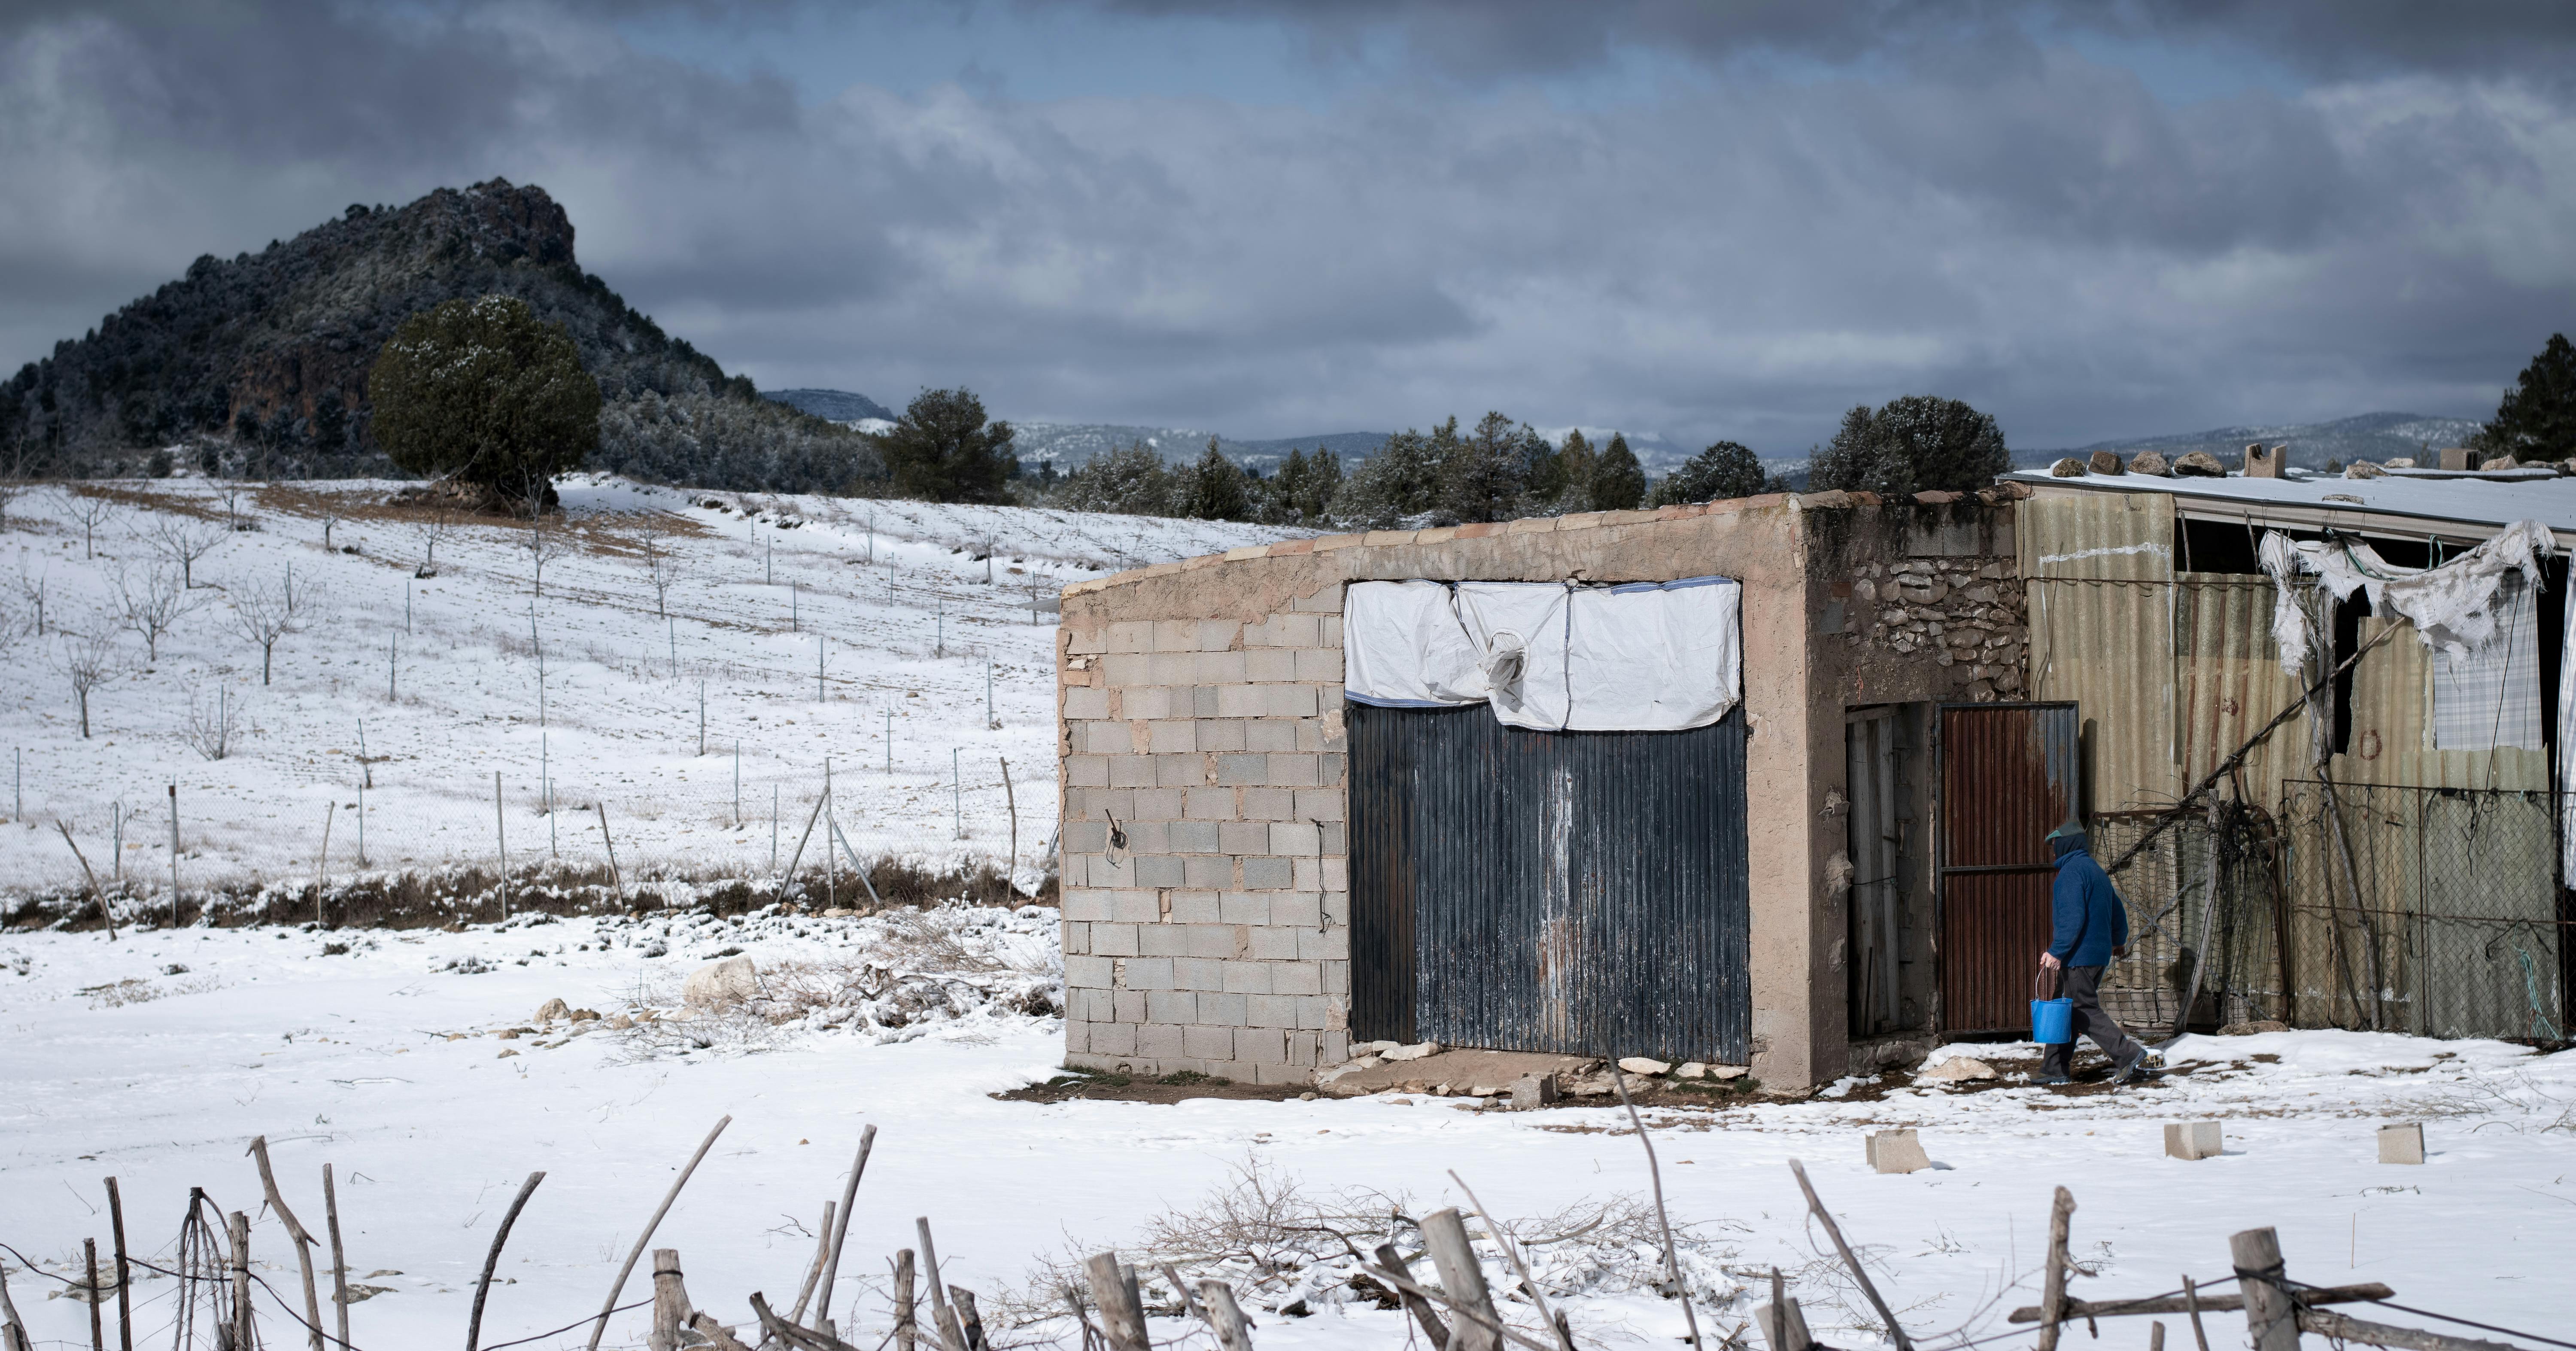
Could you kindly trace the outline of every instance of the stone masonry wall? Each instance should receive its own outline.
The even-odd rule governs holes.
[[[1349,953],[1343,782],[1341,588],[1331,587],[1255,624],[1228,620],[1134,620],[1063,635],[1061,706],[1064,732],[1063,937],[1068,995],[1068,1055],[1073,1063],[1159,1074],[1186,1069],[1267,1083],[1304,1082],[1317,1066],[1345,1059]]]
[[[1960,696],[1975,701],[2023,698],[2027,633],[2024,596],[2015,559],[2007,557],[1917,558],[1894,562],[1872,561],[1861,565],[1849,586],[1860,623],[1854,626],[1859,641],[1902,657],[1927,652],[1938,667],[1968,666],[1970,682]]]

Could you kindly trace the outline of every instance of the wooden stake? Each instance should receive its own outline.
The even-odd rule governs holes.
[[[1208,1279],[1200,1282],[1200,1298],[1207,1310],[1207,1316],[1223,1351],[1252,1351],[1249,1323],[1239,1306],[1230,1287],[1222,1280]]]
[[[0,1264],[0,1335],[0,1351],[30,1351],[30,1343],[7,1289],[5,1262]]]
[[[813,812],[795,850],[791,855],[787,868],[780,876],[781,892],[784,892],[786,880],[792,877],[813,831],[815,823],[819,820],[826,800],[825,796],[818,796]]]
[[[852,1169],[839,1204],[838,1219],[833,1228],[828,1262],[826,1267],[816,1313],[817,1323],[828,1327],[833,1291],[857,1190],[860,1184],[877,1131],[872,1123],[864,1128]]]
[[[956,1311],[965,1351],[986,1351],[986,1339],[974,1295],[971,1291],[959,1286],[949,1286],[948,1293]]]
[[[501,771],[494,772],[495,788],[496,844],[499,871],[499,896],[502,919],[509,919],[509,883],[506,847],[506,833],[503,813],[502,780]]]
[[[315,895],[315,922],[318,927],[325,923],[324,904],[324,883],[329,839],[336,804],[326,803],[325,828],[322,834],[320,851],[317,855]]]
[[[2151,1323],[2150,1345],[2148,1351],[2163,1351],[2165,1340],[2165,1331],[2164,1324],[2160,1321]]]
[[[934,1326],[942,1344],[949,1351],[965,1351],[963,1333],[956,1316],[947,1299],[941,1279],[931,1228],[926,1217],[917,1217],[916,1224],[922,1260],[922,1272],[933,1304]],[[1135,1351],[1146,1351],[1141,1345]]]
[[[2039,1351],[2055,1351],[2067,1312],[2065,1290],[2067,1256],[2074,1203],[2067,1188],[2055,1188],[2043,1277],[2043,1292],[2040,1307]]]
[[[832,1235],[837,1203],[827,1200],[824,1206],[816,1252],[801,1288],[797,1302],[787,1320],[792,1323],[800,1323],[824,1271],[832,1248]]]
[[[86,1272],[91,1351],[105,1351],[100,1306],[103,1300],[94,1238],[83,1238]]]
[[[322,1330],[317,1286],[312,1258],[315,1241],[287,1206],[275,1182],[264,1135],[253,1139],[248,1152],[255,1157],[268,1203],[278,1214],[288,1231],[299,1261],[307,1312],[310,1351],[325,1351],[325,1338]]]
[[[1443,1289],[1454,1309],[1448,1351],[1496,1351],[1500,1320],[1457,1209],[1445,1208],[1422,1217],[1419,1227]]]
[[[479,1327],[492,1277],[511,1228],[526,1203],[545,1175],[542,1170],[529,1175],[502,1217],[477,1283],[471,1309],[465,1351],[475,1351],[479,1341]],[[332,1222],[336,1258],[337,1246],[336,1215]]]
[[[1912,1351],[1912,1343],[1859,1261],[1846,1242],[1838,1226],[1821,1202],[1809,1181],[1801,1162],[1793,1159],[1790,1166],[1814,1214],[1824,1228],[1861,1290],[1886,1323],[1891,1340],[1898,1351]]]
[[[687,1325],[707,1338],[717,1351],[750,1351],[726,1329],[709,1315],[701,1311],[695,1313]]]
[[[629,909],[622,883],[622,876],[614,856],[613,844],[604,808],[604,799],[595,803],[601,826],[604,846],[612,873],[612,880],[617,893],[621,910]]]
[[[2239,1232],[2230,1238],[2231,1257],[2244,1297],[2251,1351],[2297,1351],[2301,1341],[2296,1306],[2286,1286],[2284,1266],[2275,1231],[2267,1227]]]
[[[1113,1253],[1105,1252],[1090,1257],[1084,1264],[1094,1303],[1100,1311],[1103,1328],[1111,1351],[1151,1351],[1141,1300],[1132,1270],[1121,1265]]]
[[[2186,1273],[2182,1278],[2186,1310],[2198,1351],[2209,1351],[2209,1344],[2201,1316],[2201,1304],[2194,1279]]]
[[[1015,890],[1015,878],[1018,860],[1017,847],[1017,821],[1015,795],[1006,758],[998,757],[1005,791],[1010,824],[1010,851],[1006,868],[1005,882]]]
[[[1702,1344],[1695,1311],[1680,1273],[1676,1248],[1667,1216],[1659,1166],[1649,1135],[1625,1085],[1625,1072],[1611,1066],[1611,1078],[1641,1143],[1649,1166],[1658,1223],[1665,1259],[1667,1296],[1681,1301],[1690,1343],[1696,1351]],[[1321,822],[1315,822],[1319,833],[1319,879],[1321,874],[1320,841]],[[1570,1343],[1570,1335],[1560,1330],[1560,1340]]]
[[[249,1222],[244,1212],[234,1211],[227,1218],[227,1233],[230,1245],[230,1271],[233,1293],[233,1312],[232,1351],[253,1351],[253,1321],[249,1259]]]
[[[680,1173],[650,1219],[621,1267],[594,1325],[588,1345],[589,1351],[596,1351],[623,1285],[659,1224],[702,1159],[731,1120],[729,1114],[719,1119]]]
[[[688,1321],[689,1310],[683,1284],[678,1252],[674,1249],[654,1249],[652,1329],[646,1342],[650,1351],[679,1351],[681,1330]]]
[[[1494,1243],[1502,1250],[1544,1322],[1556,1332],[1560,1351],[1576,1351],[1563,1320],[1556,1317],[1515,1246],[1468,1186],[1453,1169],[1448,1174],[1469,1201],[1485,1224]],[[1698,1345],[1694,1335],[1693,1346]]]
[[[98,905],[111,942],[116,941],[115,927],[107,899],[97,883],[95,876],[64,823],[58,819],[57,826],[81,867],[91,895]]]
[[[1449,1329],[1428,1301],[1413,1291],[1399,1287],[1398,1294],[1405,1308],[1419,1326],[1430,1346],[1435,1349],[1447,1347],[1449,1339]],[[1410,1277],[1409,1268],[1398,1249],[1393,1244],[1380,1244],[1374,1250],[1381,1267],[1396,1275]]]
[[[2345,1342],[2359,1342],[2402,1351],[2521,1351],[2510,1344],[2455,1336],[2411,1328],[2380,1324],[2333,1313],[2301,1308],[2297,1316],[2301,1328]]]
[[[104,1179],[110,1210],[118,1304],[119,1344],[122,1351],[133,1351],[130,1302],[128,1294],[129,1266],[118,1184],[113,1176]]]
[[[894,1264],[893,1287],[894,1324],[892,1342],[897,1351],[915,1351],[916,1342],[915,1287],[915,1253],[911,1248],[898,1251]]]
[[[349,1303],[347,1283],[347,1269],[336,1202],[336,1193],[332,1165],[327,1163],[322,1167],[326,1207],[326,1229],[331,1242],[337,1333],[337,1339],[342,1351],[352,1351],[349,1339]]]

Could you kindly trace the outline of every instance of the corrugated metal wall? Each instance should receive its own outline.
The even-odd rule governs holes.
[[[2258,730],[2303,693],[2303,682],[2282,670],[2271,628],[2275,589],[2268,579],[2210,573],[2181,573],[2175,591],[2175,673],[2179,719],[2179,781],[2182,791],[2197,784]],[[2275,733],[2246,758],[2241,775],[2247,799],[2268,808],[2280,801],[2282,779],[2306,774],[2307,723],[2304,715]]]
[[[1516,1050],[1744,1063],[1750,1054],[1749,891],[1746,856],[1744,712],[1692,732],[1541,733],[1503,726],[1483,706],[1449,710],[1392,709],[1350,704],[1345,713],[1351,759],[1353,1036]]]
[[[1939,878],[1941,1006],[1938,1025],[1948,1031],[2015,1031],[2029,1028],[2028,1006],[2037,953],[2050,942],[2050,890],[2054,880],[2053,853],[2044,837],[2074,813],[2079,709],[2072,704],[1946,705],[1940,711],[1941,789]]]
[[[2102,493],[2026,500],[2016,510],[2018,544],[2031,628],[2029,686],[2033,699],[2072,701],[2081,709],[2086,792],[2093,812],[2169,806],[2184,789],[2179,766],[2174,658],[2175,605],[2172,498],[2161,493]]]

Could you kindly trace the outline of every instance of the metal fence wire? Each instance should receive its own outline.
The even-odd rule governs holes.
[[[2293,779],[2275,808],[2223,800],[2215,820],[2199,812],[2173,822],[2113,878],[2130,909],[2131,953],[2105,973],[2105,1008],[2132,1027],[2175,1028],[2198,961],[2198,996],[2184,1025],[2197,1029],[2269,1021],[2293,1026],[2383,1030],[2441,1037],[2490,1037],[2556,1042],[2568,1040],[2572,926],[2557,876],[2560,814],[2550,792],[2371,785]],[[2149,831],[2157,814],[2128,812],[2095,819],[2096,856],[2110,860]]]

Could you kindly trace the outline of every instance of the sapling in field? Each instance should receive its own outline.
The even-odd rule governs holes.
[[[71,686],[78,710],[81,735],[86,740],[90,735],[90,702],[95,690],[126,670],[130,661],[117,643],[114,629],[99,623],[86,633],[62,630],[52,657],[57,670]]]
[[[156,512],[138,532],[138,536],[151,550],[180,571],[183,588],[194,589],[193,565],[224,541],[227,532],[217,523],[174,511]]]
[[[157,645],[160,638],[167,635],[179,620],[203,606],[206,599],[183,587],[178,579],[157,566],[138,577],[120,569],[113,580],[120,622],[147,644],[147,662],[157,662]]]
[[[410,523],[410,530],[421,542],[424,551],[422,563],[415,573],[416,578],[436,577],[435,548],[440,539],[457,526],[457,512],[451,504],[439,502],[426,506]]]
[[[658,520],[658,513],[645,515],[639,527],[639,535],[649,583],[656,593],[657,617],[668,619],[667,602],[668,592],[684,571],[683,562],[669,546],[670,536]]]
[[[300,631],[315,608],[319,597],[309,584],[301,593],[277,586],[256,582],[232,588],[232,616],[235,627],[262,650],[262,684],[271,684],[274,648],[285,636]]]
[[[100,526],[112,523],[120,513],[118,505],[111,499],[75,489],[68,495],[67,514],[82,527],[84,536],[84,559],[95,559],[95,536]]]

